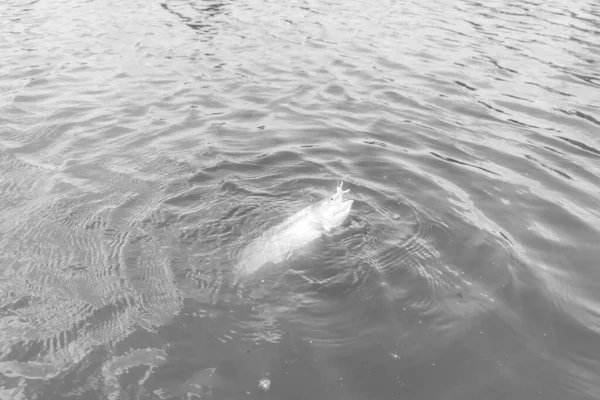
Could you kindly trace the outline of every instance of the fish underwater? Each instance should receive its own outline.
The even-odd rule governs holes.
[[[340,182],[335,194],[307,207],[288,218],[280,224],[269,229],[253,241],[241,252],[239,260],[233,271],[237,281],[254,273],[268,263],[276,264],[285,260],[293,251],[302,247],[321,236],[324,232],[328,232],[342,224],[349,214],[354,200],[344,200],[344,195],[350,191],[341,189],[344,182]]]

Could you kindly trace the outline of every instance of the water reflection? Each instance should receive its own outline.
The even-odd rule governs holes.
[[[0,389],[6,398],[270,398],[412,398],[443,399],[532,398],[599,399],[600,270],[596,267],[600,237],[600,145],[598,141],[598,5],[591,0],[568,4],[557,1],[345,1],[331,2],[279,1],[211,2],[174,0],[117,2],[55,0],[24,5],[21,0],[9,0],[0,12],[11,24],[0,24],[0,248]],[[332,190],[337,180],[348,182],[356,206],[347,223],[240,288],[231,285],[231,271],[247,242]],[[257,386],[263,378],[273,383],[267,394]]]
[[[186,25],[203,36],[198,40],[205,42],[210,41],[214,36],[218,34],[220,24],[226,23],[224,19],[229,13],[230,2],[212,1],[211,0],[205,1],[197,0],[199,1],[173,1],[160,3],[161,7],[165,10],[181,19]]]

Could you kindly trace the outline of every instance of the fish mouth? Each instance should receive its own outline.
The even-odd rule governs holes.
[[[343,202],[342,203],[342,209],[345,211],[349,211],[353,204],[354,200],[347,200]]]
[[[328,205],[324,212],[320,221],[326,231],[341,225],[348,216],[352,205],[354,200],[348,200],[332,205]]]
[[[338,211],[336,212],[336,216],[340,217],[343,215],[344,220],[345,219],[347,215],[348,215],[353,204],[354,200],[346,200],[340,204]]]

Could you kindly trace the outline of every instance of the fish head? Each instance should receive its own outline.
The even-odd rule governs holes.
[[[337,192],[328,198],[323,200],[317,204],[313,212],[314,217],[322,226],[327,231],[328,231],[342,224],[349,214],[354,200],[344,200],[344,194],[348,193],[350,190],[342,190],[342,181],[340,184],[337,188]]]

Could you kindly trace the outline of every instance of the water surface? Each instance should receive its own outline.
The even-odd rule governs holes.
[[[594,1],[351,1],[49,0],[39,1],[5,0],[0,8],[0,386],[0,397],[15,399],[474,399],[600,399],[600,138],[600,5]],[[355,202],[351,214],[342,227],[237,287],[230,275],[244,248],[265,230],[334,191],[338,180],[345,181]],[[258,385],[268,379],[268,391]]]

